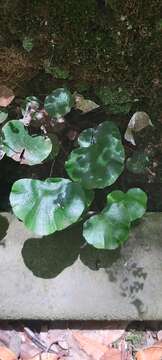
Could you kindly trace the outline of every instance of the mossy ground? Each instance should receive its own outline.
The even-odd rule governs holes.
[[[74,0],[17,0],[13,1],[9,0],[0,5],[1,36],[0,40],[4,55],[6,50],[6,60],[0,55],[0,81],[5,82],[10,82],[14,88],[24,85],[36,75],[45,73],[45,65],[48,61],[51,67],[59,66],[59,68],[68,71],[70,79],[65,81],[73,87],[85,84],[89,84],[94,87],[100,84],[112,84],[116,87],[123,86],[132,94],[134,98],[138,97],[152,109],[158,113],[161,102],[160,89],[160,81],[161,53],[162,47],[160,22],[162,5],[160,0],[107,0],[84,0],[80,1]],[[23,49],[23,37],[29,37],[33,42],[33,49],[29,53]],[[19,54],[21,66],[17,67],[17,57],[14,63],[12,52]],[[52,76],[45,76],[45,82],[50,79],[54,84]]]

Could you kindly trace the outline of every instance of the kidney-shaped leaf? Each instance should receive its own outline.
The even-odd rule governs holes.
[[[61,178],[50,178],[45,181],[43,181],[32,179],[23,179],[16,181],[13,185],[10,196],[10,201],[13,211],[18,218],[22,220],[27,227],[38,235],[47,235],[59,230],[65,229],[65,228],[74,223],[79,219],[83,212],[90,204],[93,199],[93,191],[84,191],[79,184],[71,182],[70,180]]]
[[[105,207],[102,212],[98,215],[93,216],[84,223],[83,230],[83,235],[87,242],[95,247],[99,249],[107,249],[112,250],[117,248],[125,242],[128,238],[130,226],[130,220],[128,212],[125,206],[121,203],[115,203]]]
[[[144,191],[139,188],[132,188],[125,193],[121,191],[114,191],[107,195],[108,204],[110,204],[122,202],[123,204],[127,209],[130,217],[130,221],[133,221],[143,216],[146,210],[147,204],[147,195]]]
[[[78,139],[78,144],[79,142],[80,147],[88,147],[96,143],[103,142],[103,138],[105,142],[109,136],[112,136],[120,140],[121,140],[121,138],[120,133],[118,128],[113,122],[109,121],[106,121],[102,123],[96,128],[91,128],[83,130],[80,135]]]
[[[88,189],[99,188],[103,188],[110,185],[114,183],[119,176],[123,170],[124,158],[124,149],[120,139],[120,135],[117,128],[113,123],[106,122],[100,125],[96,130],[90,129],[84,132],[80,135],[79,140],[80,147],[72,151],[66,163],[66,169],[68,173],[72,180],[80,182],[84,187]]]
[[[74,100],[72,95],[70,92],[70,91],[65,88],[59,88],[55,90],[49,95],[45,98],[44,107],[47,112],[50,116],[55,118],[59,118],[65,115],[70,112],[71,109],[74,105]]]
[[[6,153],[6,155],[23,164],[33,165],[41,163],[44,159],[48,157],[52,149],[52,144],[49,138],[46,139],[42,136],[30,136],[22,123],[18,120],[12,120],[3,126],[2,131],[4,150]]]

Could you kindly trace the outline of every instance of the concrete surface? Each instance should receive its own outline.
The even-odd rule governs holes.
[[[32,234],[24,228],[23,224],[10,214],[0,214],[0,319],[57,319],[62,320],[66,319],[123,320],[162,320],[162,213],[148,213],[134,228],[126,245],[118,251],[99,251],[89,246],[85,246],[80,226],[75,227],[46,238],[34,238]]]

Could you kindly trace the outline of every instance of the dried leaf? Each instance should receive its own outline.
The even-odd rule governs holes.
[[[124,136],[125,140],[126,140],[136,146],[133,133],[136,132],[138,132],[150,125],[151,126],[153,126],[151,120],[149,116],[146,112],[139,111],[134,113],[129,122]]]
[[[34,357],[34,360],[41,360],[39,359],[44,360],[63,360],[59,355],[47,352],[42,352],[44,353],[39,354]],[[31,359],[27,359],[29,360],[33,360],[33,356]]]
[[[146,348],[137,352],[136,356],[136,360],[161,360],[162,358],[162,341],[155,343],[154,345],[148,348]]]
[[[28,359],[32,358],[34,359],[36,355],[40,352],[40,348],[39,350],[35,345],[31,344],[31,342],[27,342],[27,341],[21,344],[20,357],[20,358],[24,360],[28,360]]]
[[[73,332],[73,336],[78,343],[80,347],[87,355],[92,357],[93,360],[101,360],[103,356],[107,351],[108,350],[107,346],[106,346],[95,340],[89,338],[83,335],[79,332]]]
[[[13,100],[15,96],[12,90],[6,86],[5,85],[1,85],[3,86],[0,86],[0,106],[5,107],[7,107]]]
[[[82,330],[82,334],[88,337],[89,338],[99,342],[107,346],[115,342],[120,339],[123,335],[125,331],[125,329],[116,329],[118,330],[110,329],[104,329],[102,330]]]
[[[125,140],[126,140],[131,143],[131,144],[135,146],[136,144],[134,138],[133,132],[132,129],[131,130],[128,126],[127,128],[124,136]]]
[[[4,345],[8,347],[9,345],[10,339],[10,335],[9,337],[8,331],[6,331],[2,329],[0,329],[0,341],[2,344],[3,345]]]
[[[0,346],[0,360],[15,360],[17,359],[16,354],[6,347]]]
[[[109,348],[105,354],[101,357],[101,360],[120,360],[122,359],[120,350],[112,348]]]
[[[83,112],[84,113],[86,113],[95,109],[99,107],[99,105],[92,101],[88,99],[85,99],[82,95],[78,94],[76,94],[75,97],[76,105],[76,109],[77,109]]]
[[[13,330],[12,330],[10,334],[10,341],[9,346],[10,350],[11,350],[15,353],[18,358],[20,354],[21,344],[21,338],[18,333],[17,331]]]
[[[160,342],[162,339],[162,330],[160,330],[159,332],[158,330],[157,337]]]

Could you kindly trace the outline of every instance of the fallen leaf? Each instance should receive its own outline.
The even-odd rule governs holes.
[[[162,358],[162,341],[156,343],[150,347],[143,349],[138,352],[137,352],[136,356],[136,360],[161,360]]]
[[[84,335],[82,335],[79,331],[77,332],[73,332],[73,336],[78,343],[80,347],[87,355],[92,357],[93,360],[101,360],[103,356],[107,351],[108,350],[107,346],[106,346],[95,340],[89,338]]]
[[[162,330],[160,330],[159,332],[158,330],[157,337],[160,342],[162,339]]]
[[[3,86],[0,86],[0,106],[5,107],[7,107],[13,100],[15,96],[12,90],[6,86],[5,85],[1,85]]]
[[[34,356],[34,360],[62,360],[64,359],[59,356],[59,355],[47,352],[43,352],[42,354],[41,351],[38,355]],[[32,358],[28,359],[29,360],[33,360],[33,356]]]
[[[126,140],[134,145],[136,145],[133,132],[134,133],[135,131],[135,133],[140,131],[150,125],[150,126],[154,126],[153,125],[149,116],[146,112],[140,111],[134,113],[129,122],[124,136],[125,140]]]
[[[0,329],[0,341],[2,344],[3,345],[7,346],[8,348],[9,345],[10,337],[8,333],[9,332],[2,329]]]
[[[21,342],[21,338],[18,333],[17,331],[13,330],[12,330],[10,334],[10,339],[9,346],[10,350],[11,350],[15,353],[18,358],[20,354]]]
[[[112,348],[109,348],[105,354],[101,357],[101,360],[120,360],[122,359],[120,350]]]
[[[15,360],[17,359],[16,354],[6,347],[0,346],[0,360]]]
[[[107,346],[115,342],[121,338],[124,335],[125,329],[116,329],[118,330],[110,329],[105,329],[103,330],[82,330],[83,335],[84,335],[103,344]]]
[[[86,113],[95,109],[99,107],[99,105],[92,101],[88,99],[85,99],[82,95],[78,94],[75,94],[76,108],[77,109],[83,112],[84,113]]]

